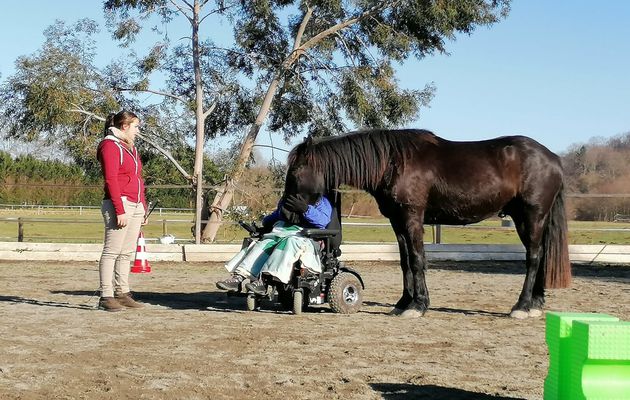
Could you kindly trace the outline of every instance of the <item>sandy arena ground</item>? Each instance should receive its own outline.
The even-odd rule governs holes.
[[[401,292],[401,273],[396,263],[349,263],[363,275],[366,287],[362,312],[352,315],[333,314],[327,306],[296,316],[269,305],[261,312],[246,312],[244,298],[228,297],[213,285],[226,274],[220,264],[152,263],[152,274],[131,276],[135,295],[147,304],[144,309],[111,314],[96,309],[97,263],[0,262],[0,399],[478,399],[541,399],[549,359],[544,338],[544,318],[516,321],[505,316],[517,298],[523,282],[522,263],[433,263],[427,276],[432,306],[424,318],[409,320],[387,315]],[[608,313],[630,321],[630,266],[574,266],[574,287],[548,292],[547,310]]]

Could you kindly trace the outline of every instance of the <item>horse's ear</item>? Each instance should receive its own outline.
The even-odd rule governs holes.
[[[304,142],[305,145],[308,146],[312,145],[313,143],[313,139],[312,135],[309,134],[309,135],[305,137]]]

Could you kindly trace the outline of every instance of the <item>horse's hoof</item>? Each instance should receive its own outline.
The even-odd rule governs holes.
[[[537,318],[541,316],[543,314],[542,310],[538,309],[530,309],[528,313],[528,316],[531,318]]]
[[[519,319],[525,319],[529,317],[529,315],[527,311],[519,310],[514,310],[510,313],[510,317],[512,318]]]
[[[401,315],[405,310],[397,308],[393,308],[389,313],[389,315],[396,316]]]
[[[410,319],[422,317],[424,313],[416,309],[408,309],[403,311],[400,315],[401,318]]]

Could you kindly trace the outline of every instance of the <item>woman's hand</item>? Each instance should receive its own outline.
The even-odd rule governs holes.
[[[117,224],[118,228],[122,228],[126,226],[127,226],[128,221],[127,220],[127,216],[124,214],[120,215],[117,215]]]

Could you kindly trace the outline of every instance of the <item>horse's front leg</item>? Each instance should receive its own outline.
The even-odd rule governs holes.
[[[395,232],[399,248],[400,262],[403,278],[403,290],[402,295],[390,313],[392,315],[399,315],[404,312],[412,301],[414,289],[413,278],[409,265],[409,252],[404,233],[402,229],[397,222],[392,220],[390,221]]]
[[[408,213],[406,224],[407,229],[404,235],[408,251],[409,267],[413,287],[412,299],[401,316],[411,318],[423,316],[428,309],[430,304],[428,289],[426,283],[425,274],[427,267],[423,239],[424,228],[423,225],[423,214],[419,213]]]

